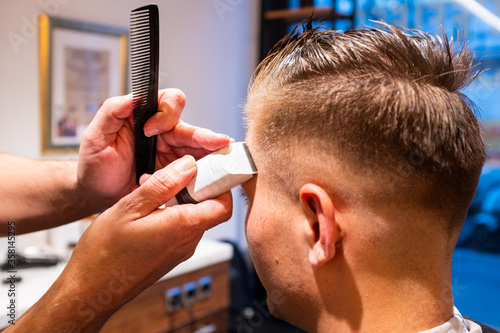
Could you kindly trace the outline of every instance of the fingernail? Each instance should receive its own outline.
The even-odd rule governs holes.
[[[144,129],[144,133],[147,137],[151,137],[152,136],[157,135],[159,134],[159,130],[157,129]]]
[[[196,165],[194,157],[190,156],[191,155],[187,155],[173,162],[172,165],[176,170],[180,172],[184,172],[189,170],[193,168]]]

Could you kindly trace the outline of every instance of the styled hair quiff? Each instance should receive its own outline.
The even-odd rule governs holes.
[[[303,145],[313,156],[330,156],[361,176],[376,177],[410,193],[416,204],[431,204],[450,214],[449,219],[462,219],[473,197],[485,158],[485,152],[472,102],[460,92],[474,79],[474,58],[467,46],[460,42],[449,41],[445,33],[440,36],[415,30],[405,32],[388,24],[382,23],[387,29],[368,29],[352,30],[342,33],[330,30],[318,31],[308,22],[303,32],[296,30],[279,41],[257,68],[252,80],[245,109],[249,133],[252,137],[252,149],[259,153],[274,170],[275,180],[291,194],[297,194],[298,189],[284,181],[300,171],[294,169],[287,152],[291,145]],[[458,227],[463,221],[456,221]]]

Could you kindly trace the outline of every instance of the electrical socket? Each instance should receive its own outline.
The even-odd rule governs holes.
[[[201,278],[198,280],[198,299],[200,300],[204,300],[210,297],[212,293],[212,279],[210,276],[206,276]]]
[[[196,302],[197,298],[197,286],[195,282],[190,282],[185,284],[184,284],[182,288],[182,304],[185,309],[190,309],[192,304]]]
[[[166,309],[168,313],[171,313],[176,311],[180,309],[182,305],[181,290],[180,288],[176,287],[174,288],[168,289],[165,293],[166,305]]]

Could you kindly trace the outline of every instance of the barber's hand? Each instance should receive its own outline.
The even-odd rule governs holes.
[[[230,192],[213,199],[196,204],[179,205],[162,209],[156,209],[170,199],[186,185],[196,172],[196,165],[193,157],[186,156],[156,172],[138,188],[100,215],[89,227],[79,241],[65,269],[56,282],[23,320],[18,322],[29,326],[20,326],[29,329],[32,325],[44,327],[45,321],[53,331],[97,331],[100,327],[114,311],[152,284],[178,264],[192,255],[204,231],[230,218],[232,209],[232,201]]]
[[[77,178],[79,188],[103,204],[107,208],[135,188],[134,146],[132,110],[132,95],[107,99],[99,110],[84,134],[80,148],[79,155]],[[158,135],[156,164],[157,170],[162,168],[174,160],[187,154],[191,155],[198,159],[209,153],[227,146],[230,142],[230,138],[226,135],[218,134],[206,129],[195,127],[178,120],[185,104],[185,96],[180,90],[174,89],[159,90],[158,112],[148,120],[144,127],[146,135]]]

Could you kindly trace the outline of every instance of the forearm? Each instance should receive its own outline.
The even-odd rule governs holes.
[[[95,290],[91,284],[87,284],[81,281],[73,282],[67,279],[63,280],[59,278],[44,296],[19,318],[15,321],[14,325],[11,325],[3,332],[98,332],[107,320],[120,307],[122,295],[117,295],[106,289]]]
[[[53,227],[80,219],[97,212],[105,207],[105,203],[99,202],[97,198],[93,198],[78,187],[76,179],[76,161],[34,160],[6,154],[0,154],[0,235],[5,235],[8,221],[16,220],[16,232],[20,234]]]
[[[191,256],[205,231],[230,218],[232,210],[232,200],[229,192],[215,199],[203,201],[195,205],[179,205],[165,209],[156,209],[163,203],[169,200],[177,193],[186,186],[196,173],[196,165],[193,157],[184,157],[157,171],[137,189],[125,196],[113,206],[101,214],[86,230],[77,244],[67,265],[57,280],[39,301],[4,332],[97,332],[113,313],[163,276],[174,267]]]

